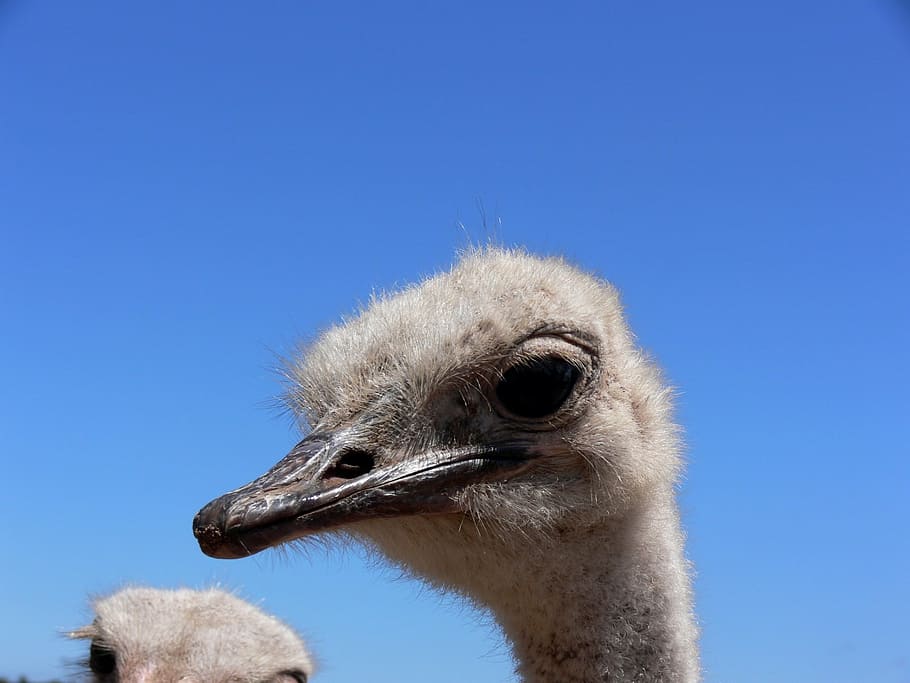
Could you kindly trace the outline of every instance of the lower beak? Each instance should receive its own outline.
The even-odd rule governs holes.
[[[194,519],[193,530],[203,552],[216,558],[239,558],[314,533],[335,528],[365,519],[418,514],[436,514],[458,512],[455,502],[456,494],[470,484],[494,480],[504,480],[523,472],[529,465],[531,456],[526,445],[516,443],[497,445],[471,446],[425,452],[414,456],[381,459],[377,453],[352,447],[349,431],[326,434],[311,434],[264,475],[244,486],[214,500],[201,509]]]

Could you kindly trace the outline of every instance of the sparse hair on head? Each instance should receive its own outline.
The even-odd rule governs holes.
[[[70,633],[71,638],[90,640],[89,652],[83,667],[87,679],[99,683],[306,683],[313,672],[312,658],[300,636],[282,621],[232,594],[216,588],[201,590],[180,589],[170,590],[142,587],[128,587],[93,602],[94,619],[90,624]]]
[[[673,419],[672,392],[652,359],[640,349],[625,319],[616,288],[557,257],[539,257],[517,249],[486,247],[467,250],[452,268],[399,291],[374,296],[367,307],[324,332],[286,366],[288,408],[312,431],[266,474],[204,506],[193,526],[204,551],[216,557],[238,557],[303,538],[340,534],[360,540],[429,585],[456,593],[491,611],[511,643],[519,674],[526,683],[591,683],[595,681],[650,683],[694,683],[699,677],[697,630],[675,489],[683,466],[678,428]]]

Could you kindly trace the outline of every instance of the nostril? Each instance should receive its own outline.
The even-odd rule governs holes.
[[[374,457],[372,453],[366,451],[356,450],[345,450],[339,455],[334,464],[325,471],[323,478],[328,479],[334,478],[351,479],[362,476],[370,472],[374,465]]]

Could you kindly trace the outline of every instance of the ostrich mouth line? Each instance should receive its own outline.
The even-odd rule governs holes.
[[[533,458],[525,445],[481,446],[426,453],[414,458],[376,468],[356,477],[331,476],[333,471],[325,465],[338,451],[320,442],[317,454],[302,452],[305,440],[265,475],[236,490],[217,498],[201,509],[194,520],[194,533],[203,552],[213,557],[228,559],[246,557],[275,546],[361,520],[421,514],[441,514],[458,512],[454,499],[456,493],[471,484],[489,481],[503,481],[526,470]]]

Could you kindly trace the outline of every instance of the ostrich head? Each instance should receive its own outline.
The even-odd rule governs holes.
[[[313,670],[312,661],[300,638],[286,625],[239,598],[217,589],[203,591],[127,588],[94,603],[95,619],[91,624],[72,633],[72,637],[92,640],[87,665],[92,680],[100,683],[305,683]]]
[[[195,518],[194,530],[204,552],[215,557],[241,557],[318,532],[337,530],[367,541],[404,566],[430,580],[479,597],[508,583],[516,565],[528,565],[570,537],[580,539],[620,518],[644,497],[670,494],[680,465],[668,394],[654,366],[639,351],[623,318],[617,293],[610,285],[556,259],[543,259],[519,252],[491,249],[466,255],[452,270],[389,297],[378,298],[356,318],[329,330],[289,366],[288,404],[312,431],[264,476],[209,503]]]

